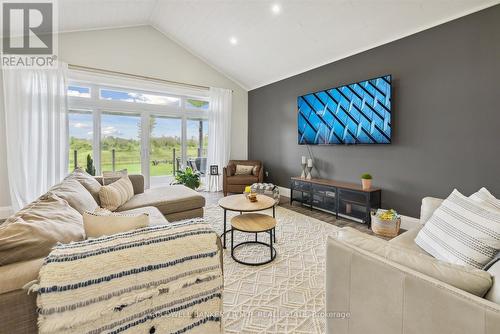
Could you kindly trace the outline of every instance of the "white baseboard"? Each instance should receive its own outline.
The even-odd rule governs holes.
[[[401,215],[401,228],[407,230],[411,229],[420,225],[420,222],[418,218],[407,216]],[[291,190],[288,188],[278,186],[279,192],[280,190],[280,195],[287,197],[290,197]],[[350,217],[347,219],[357,220],[352,218],[351,218]],[[325,210],[318,209],[318,210],[325,211]]]
[[[4,219],[9,217],[13,212],[11,207],[0,207],[0,219]]]

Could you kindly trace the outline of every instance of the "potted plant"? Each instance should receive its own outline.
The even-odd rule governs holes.
[[[96,168],[95,170],[93,159],[92,159],[90,154],[88,154],[86,160],[87,163],[86,170],[87,173],[93,176],[95,176],[96,172]]]
[[[366,173],[365,173],[361,175],[362,187],[363,190],[368,190],[371,188],[372,182],[372,177],[370,174]]]
[[[199,172],[194,172],[192,168],[190,167],[186,167],[183,171],[181,170],[177,171],[175,178],[175,184],[182,184],[194,190],[200,186],[200,176]]]

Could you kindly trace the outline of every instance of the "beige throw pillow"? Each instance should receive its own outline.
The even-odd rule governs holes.
[[[76,210],[81,214],[85,211],[90,211],[92,212],[99,206],[96,201],[90,193],[80,182],[75,179],[71,178],[66,178],[60,183],[52,187],[49,191],[55,194],[68,202],[70,206]]]
[[[84,239],[84,231],[82,221],[82,216],[63,199],[52,193],[47,193],[9,218],[4,223],[0,225],[0,265],[23,261],[47,256],[55,245],[59,242],[64,243],[68,243],[72,241],[79,241]]]
[[[251,175],[253,170],[254,166],[240,165],[236,165],[236,168],[235,175]]]
[[[71,174],[66,177],[66,179],[76,179],[89,192],[98,204],[100,204],[99,193],[100,189],[102,185],[91,175],[82,169],[77,167]]]
[[[111,211],[115,211],[119,207],[124,204],[134,196],[134,192],[132,183],[128,177],[123,177],[117,181],[110,184],[111,185],[102,186],[99,194],[101,205],[101,207],[107,209]],[[96,211],[95,210],[86,210],[90,212]]]
[[[83,222],[86,235],[87,238],[96,238],[101,236],[117,234],[118,233],[125,232],[149,226],[149,214],[145,213],[137,215],[131,215],[115,213],[109,211],[99,210],[93,213],[84,212],[83,217]]]
[[[121,169],[123,170],[115,171],[103,171],[102,174],[103,181],[103,185],[108,185],[116,181],[121,178],[129,176],[128,175],[128,170],[126,169]]]

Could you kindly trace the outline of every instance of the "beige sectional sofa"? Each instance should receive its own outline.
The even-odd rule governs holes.
[[[2,235],[0,233],[0,333],[37,333],[36,294],[27,294],[23,287],[36,279],[44,258],[50,251],[51,246],[41,242],[37,252],[30,254],[20,252],[19,247],[12,249],[12,258],[9,248],[1,244]],[[199,217],[203,217],[204,197],[195,191],[181,185],[176,185],[153,189],[144,190],[144,180],[142,175],[129,175],[134,189],[134,197],[116,210],[125,213],[132,214],[146,212],[150,214],[150,225],[166,224],[170,221]],[[83,211],[98,207],[97,199],[92,192],[86,193],[87,189],[74,183],[74,179],[70,176],[59,184],[51,188],[48,193],[19,212],[17,216],[30,222],[44,226],[44,219],[51,220],[64,220],[60,213],[66,210],[73,210],[73,217],[77,217]],[[84,238],[82,234],[83,226],[79,226],[70,231],[74,232],[70,239],[75,241]],[[33,239],[27,241],[32,245],[38,243],[34,235]],[[47,205],[47,198],[53,198],[58,199]],[[14,262],[17,256],[27,260]],[[53,212],[46,211],[52,206]],[[103,179],[96,178],[101,184]],[[16,220],[16,214],[10,220]],[[45,231],[50,234],[55,231]]]
[[[417,233],[440,204],[442,200],[434,198],[423,198],[420,225],[389,241],[382,240],[345,227],[334,237],[330,237],[327,246],[326,297],[327,333],[344,334],[413,334],[489,334],[500,333],[500,260],[486,271],[450,264],[437,260],[429,255],[414,242]]]

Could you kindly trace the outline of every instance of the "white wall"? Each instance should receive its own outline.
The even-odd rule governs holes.
[[[248,107],[248,92],[237,84],[153,28],[148,26],[138,27],[67,33],[59,35],[59,59],[70,64],[85,66],[140,75],[193,84],[233,89],[233,106],[231,138],[231,157],[235,159],[247,159]],[[1,218],[1,208],[9,205],[9,200],[5,159],[4,117],[2,112],[0,119],[0,147],[0,214]]]

